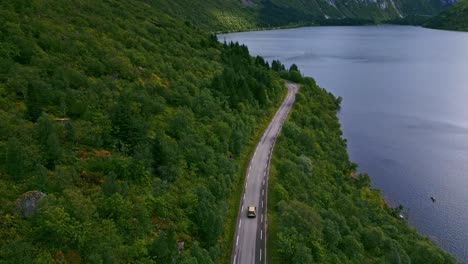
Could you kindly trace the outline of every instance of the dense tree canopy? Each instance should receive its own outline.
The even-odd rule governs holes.
[[[278,75],[262,59],[250,57],[246,47],[236,44],[219,44],[216,38],[171,18],[141,1],[32,1],[2,2],[0,10],[0,185],[0,263],[70,261],[80,261],[88,263],[125,263],[141,261],[158,263],[193,262],[204,263],[217,262],[225,246],[220,242],[232,183],[240,174],[239,159],[262,118],[273,109],[280,99],[283,87]],[[41,201],[36,215],[26,220],[13,214],[16,198],[30,190],[38,190],[48,194]],[[184,248],[177,248],[178,243],[184,243]]]

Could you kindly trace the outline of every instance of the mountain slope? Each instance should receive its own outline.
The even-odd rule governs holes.
[[[217,0],[198,1],[179,0],[181,1],[152,0],[153,5],[172,15],[188,21],[198,27],[210,30],[221,31],[243,30],[256,28],[308,24],[354,24],[371,23],[409,16],[433,16],[451,4],[455,0],[325,0],[293,0],[289,1],[283,0],[252,0],[248,1],[230,0],[221,1]]]
[[[434,28],[439,29],[456,30],[463,31],[468,31],[468,1],[462,0],[437,16],[425,24],[426,27]]]
[[[404,16],[431,16],[435,15],[439,13],[443,10],[452,5],[459,0],[394,0],[394,3]]]

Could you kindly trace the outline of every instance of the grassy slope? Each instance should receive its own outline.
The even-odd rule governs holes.
[[[455,30],[464,31],[468,31],[468,0],[463,0],[448,9],[426,23],[425,26],[432,28],[440,29]]]
[[[150,3],[156,8],[164,11],[184,21],[187,21],[203,29],[213,31],[221,31],[225,30],[238,31],[257,27],[256,8],[249,8],[242,5],[240,1],[236,0],[226,0],[222,1],[216,0],[195,0],[197,1],[183,0],[176,1],[168,0],[154,0]]]

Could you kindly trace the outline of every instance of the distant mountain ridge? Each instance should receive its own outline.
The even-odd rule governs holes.
[[[228,31],[245,30],[258,28],[279,27],[294,25],[313,24],[321,25],[332,24],[366,24],[416,16],[427,17],[435,16],[458,0],[223,0],[190,1],[186,0],[173,1],[163,0],[153,0],[153,4],[172,15],[179,17],[202,28],[217,31]]]

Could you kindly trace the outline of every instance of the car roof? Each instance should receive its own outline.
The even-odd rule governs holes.
[[[249,206],[248,209],[251,210],[255,210],[255,206]]]

